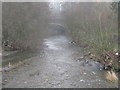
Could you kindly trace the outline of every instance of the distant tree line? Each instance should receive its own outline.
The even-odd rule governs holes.
[[[45,26],[47,22],[49,13],[47,7],[48,7],[47,3],[39,3],[21,2],[4,2],[2,6],[2,24],[3,28],[2,39],[2,45],[4,50],[15,50],[30,49],[40,47],[40,41],[43,36],[43,31],[44,31],[46,26]]]

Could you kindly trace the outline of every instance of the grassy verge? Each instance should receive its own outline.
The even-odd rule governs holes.
[[[105,66],[110,65],[117,69],[120,68],[118,64],[118,55],[115,55],[119,53],[118,42],[118,32],[117,13],[110,9],[111,5],[110,3],[78,3],[80,4],[71,3],[70,6],[65,14],[66,17],[65,18],[67,26],[70,31],[70,36],[72,36],[74,42],[75,42],[79,45],[83,47],[84,47],[84,49],[85,53],[89,53],[94,57],[93,59],[98,61],[104,64]]]
[[[81,30],[76,31],[78,32],[73,31],[75,32],[71,32],[71,34],[73,37],[73,41],[77,43],[79,45],[85,48],[84,49],[85,54],[87,53],[91,53],[92,57],[92,59],[97,60],[99,62],[100,62],[106,66],[110,65],[111,66],[116,70],[120,69],[120,63],[118,61],[120,60],[118,60],[119,58],[117,54],[119,50],[118,46],[118,42],[117,37],[118,37],[117,32],[114,32],[114,30],[109,31],[109,32],[106,30],[100,31],[100,32],[96,30],[96,33],[95,31],[91,32],[88,33],[90,34],[86,34],[89,32],[86,32]]]

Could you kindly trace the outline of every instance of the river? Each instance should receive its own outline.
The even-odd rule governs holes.
[[[110,83],[106,81],[105,76],[105,71],[100,69],[101,68],[99,63],[93,61],[86,58],[86,59],[80,61],[76,59],[76,55],[79,54],[79,58],[83,56],[82,52],[82,48],[81,48],[70,43],[70,38],[69,40],[66,36],[58,35],[56,36],[55,36],[43,39],[43,43],[42,52],[38,52],[40,53],[38,55],[25,60],[25,62],[18,67],[8,72],[3,72],[3,88],[47,88],[111,88],[118,87],[118,84],[116,83]],[[87,59],[87,64],[86,62]]]

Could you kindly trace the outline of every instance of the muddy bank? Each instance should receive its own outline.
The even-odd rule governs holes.
[[[25,51],[3,51],[2,54],[2,71],[8,71],[17,67],[23,63],[25,62],[23,61],[32,57],[37,56],[37,54],[42,50],[36,51],[38,50],[29,50]]]

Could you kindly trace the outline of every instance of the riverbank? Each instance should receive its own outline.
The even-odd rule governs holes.
[[[83,55],[82,48],[75,46],[72,44],[70,42],[65,36],[57,36],[45,39],[44,40],[43,45],[44,45],[42,49],[43,51],[36,56],[25,60],[25,63],[20,65],[19,67],[8,72],[3,72],[3,88],[31,88],[29,87],[34,88],[117,88],[119,84],[115,83],[110,83],[106,81],[105,76],[106,71],[99,69],[102,68],[102,67],[100,63],[93,61],[87,58],[85,58],[81,61],[76,59],[76,55],[81,51],[81,52],[78,56],[78,57],[82,57]]]
[[[106,51],[104,50],[100,52],[96,51],[95,50],[95,46],[94,48],[92,47],[88,44],[81,41],[82,42],[78,42],[72,41],[73,44],[79,46],[79,47],[83,47],[84,56],[86,56],[95,61],[99,62],[105,67],[111,67],[111,69],[117,72],[119,72],[120,70],[120,66],[119,68],[120,65],[119,54],[118,50],[115,49],[114,51]]]

